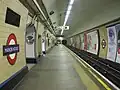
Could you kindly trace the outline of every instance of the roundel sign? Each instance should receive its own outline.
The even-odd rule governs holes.
[[[106,46],[106,42],[104,38],[101,43],[103,49],[105,49]]]
[[[19,44],[17,44],[17,40],[15,34],[13,34],[13,33],[9,35],[7,40],[7,44],[3,46],[3,56],[7,56],[7,59],[10,64],[13,65],[15,64],[17,58],[17,54],[19,51]]]

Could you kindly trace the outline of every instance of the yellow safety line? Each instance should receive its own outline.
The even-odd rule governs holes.
[[[104,87],[105,88],[107,89],[105,90],[113,90],[110,88],[108,88],[110,87],[106,85],[108,84],[106,84],[99,78],[90,70],[87,70],[100,82]]]
[[[88,71],[101,83],[106,90],[112,90],[108,85],[103,82],[105,81],[103,81],[99,78],[89,69]],[[86,67],[87,66],[83,65],[83,62],[82,64],[86,69]],[[74,56],[73,53],[72,55]],[[78,56],[77,58],[79,59]]]
[[[73,66],[73,69],[74,67],[79,76],[82,81],[82,83],[86,86],[87,90],[100,90],[100,89],[96,83],[87,75],[83,68],[81,68],[81,66],[77,63],[76,62]]]

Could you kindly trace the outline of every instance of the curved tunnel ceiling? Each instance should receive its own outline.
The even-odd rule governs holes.
[[[41,9],[42,12],[40,12],[40,10],[38,9],[38,6],[36,6],[34,0],[19,0],[29,10],[29,14],[32,17],[34,16],[37,15],[39,18],[37,18],[39,22],[40,21],[41,23],[44,24],[45,27],[47,27],[48,30],[53,34],[55,35],[56,34],[54,30],[54,28],[52,23],[47,12],[46,8],[45,7],[43,3],[42,0],[35,0],[38,4]],[[46,18],[43,17],[45,16]],[[43,14],[42,13],[43,12]],[[43,14],[45,14],[43,15]],[[46,21],[48,21],[46,22]],[[46,20],[47,19],[47,20]]]
[[[96,26],[100,25],[109,21],[117,18],[120,17],[120,11],[119,13],[120,5],[120,0],[75,0],[74,4],[73,5],[72,11],[69,17],[67,24],[68,25],[70,26],[70,30],[64,31],[63,35],[68,36],[73,35],[81,32],[92,28]],[[57,25],[63,25],[64,18],[65,16],[65,12],[67,8],[67,6],[69,2],[69,0],[43,0],[43,4],[44,3],[47,10],[49,13],[52,9],[53,11],[54,9],[55,13],[52,17],[51,15],[50,17],[52,21],[56,21],[57,23]],[[57,32],[60,33],[60,31]]]
[[[109,21],[113,20],[119,17],[120,17],[120,0],[75,0],[73,6],[71,13],[68,19],[67,24],[68,26],[69,24],[70,28],[71,29],[64,31],[63,35],[67,37],[68,36],[74,35],[76,34],[92,28],[105,23]],[[40,5],[40,3],[41,1],[45,4],[43,5],[45,6],[48,13],[48,14],[52,11],[54,11],[54,13],[53,15],[49,15],[50,19],[51,19],[52,23],[57,22],[54,25],[54,27],[63,25],[64,20],[65,16],[65,12],[66,12],[69,1],[69,0],[37,0]],[[37,8],[35,7],[33,7],[29,10],[34,13],[38,13],[37,12],[33,12],[32,8],[35,9]],[[59,34],[61,33],[61,30],[56,30],[56,33]],[[30,0],[19,0],[22,1],[32,1]],[[33,4],[31,3],[30,3],[31,5]]]
[[[46,8],[48,13],[51,13],[49,12],[54,11],[54,14],[53,15],[49,15],[52,21],[52,23],[56,22],[56,24],[54,24],[54,28],[55,27],[63,25],[65,14],[65,10],[67,7],[67,3],[68,5],[69,0],[43,0],[43,2]],[[56,33],[59,34],[60,34],[61,30],[56,30]]]

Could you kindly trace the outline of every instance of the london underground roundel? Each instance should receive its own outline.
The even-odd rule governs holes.
[[[19,44],[17,44],[17,40],[15,34],[13,34],[13,33],[9,35],[7,40],[7,44],[3,46],[3,56],[7,56],[7,59],[10,64],[13,65],[15,64],[17,58],[17,54],[19,51]]]

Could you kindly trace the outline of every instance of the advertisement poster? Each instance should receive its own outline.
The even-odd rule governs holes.
[[[74,45],[73,44],[73,38],[70,38],[70,46]]]
[[[116,57],[116,52],[117,44],[116,40],[117,42],[117,37],[116,30],[115,26],[111,26],[113,27],[108,27],[107,30],[108,42],[108,46],[107,59],[113,61],[115,61]]]
[[[80,34],[80,41],[81,41],[80,45],[80,49],[83,50],[84,50],[84,34]]]
[[[67,39],[67,45],[71,45],[70,40],[70,39],[71,38]]]
[[[73,45],[71,46],[75,47],[76,44],[75,37],[71,37],[73,38]]]
[[[87,50],[87,33],[84,33],[84,50]]]
[[[77,44],[76,37],[76,36],[72,37],[74,38],[74,46],[75,48]]]
[[[78,34],[76,37],[76,48],[79,49],[80,49],[80,36]]]
[[[94,31],[87,34],[87,51],[89,52],[97,55],[98,51],[98,35],[97,31]]]
[[[120,24],[118,24],[117,26],[116,24],[117,37],[117,49],[116,62],[119,63],[120,63]]]

